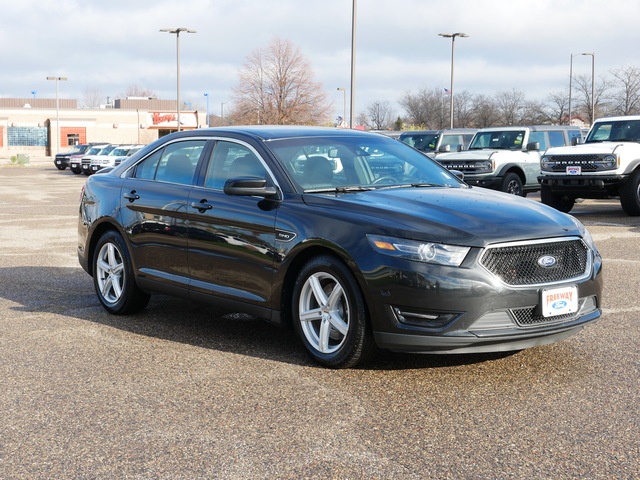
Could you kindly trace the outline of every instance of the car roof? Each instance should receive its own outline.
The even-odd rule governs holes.
[[[218,134],[248,136],[264,141],[276,140],[287,138],[306,137],[329,136],[337,137],[356,136],[381,138],[381,135],[360,130],[335,128],[329,127],[303,126],[258,125],[253,125],[249,126],[235,126],[210,128],[184,131],[175,133],[168,135],[164,138],[192,137],[195,135],[214,136]]]
[[[566,125],[525,125],[521,126],[517,126],[495,127],[489,127],[478,130],[478,133],[484,132],[503,131],[515,131],[525,129],[532,131],[549,130],[579,130],[579,127],[572,126]]]

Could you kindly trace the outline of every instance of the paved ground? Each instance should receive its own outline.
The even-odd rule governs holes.
[[[639,328],[640,312],[640,219],[625,216],[616,201],[586,201],[573,212],[589,227],[605,259],[605,313],[600,322],[567,341],[510,355],[424,356],[383,354],[365,369],[336,371],[319,368],[306,359],[292,333],[274,328],[253,317],[220,311],[157,295],[144,313],[124,319],[105,314],[94,295],[91,280],[78,266],[75,254],[77,205],[84,177],[57,171],[51,161],[35,161],[24,167],[0,165],[0,478],[5,479],[628,479],[640,478]]]

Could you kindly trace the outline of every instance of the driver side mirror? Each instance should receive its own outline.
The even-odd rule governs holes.
[[[438,152],[443,153],[447,153],[451,151],[450,145],[441,145],[438,150]]]
[[[531,142],[527,144],[526,150],[529,151],[539,151],[540,149],[540,143],[538,142]]]
[[[255,177],[238,177],[229,179],[225,182],[223,190],[225,194],[240,196],[249,196],[272,197],[277,195],[277,188],[267,185],[267,181],[263,178]]]

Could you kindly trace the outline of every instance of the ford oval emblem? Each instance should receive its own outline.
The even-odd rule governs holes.
[[[537,263],[542,267],[546,268],[550,268],[556,265],[557,261],[556,257],[550,256],[543,256],[538,259]]]

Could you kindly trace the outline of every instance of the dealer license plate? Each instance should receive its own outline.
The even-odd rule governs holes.
[[[567,166],[566,169],[566,174],[569,175],[581,175],[581,166]]]
[[[541,293],[541,298],[542,312],[544,317],[550,317],[578,312],[578,293],[576,285],[570,287],[566,287],[551,289],[544,289]]]

